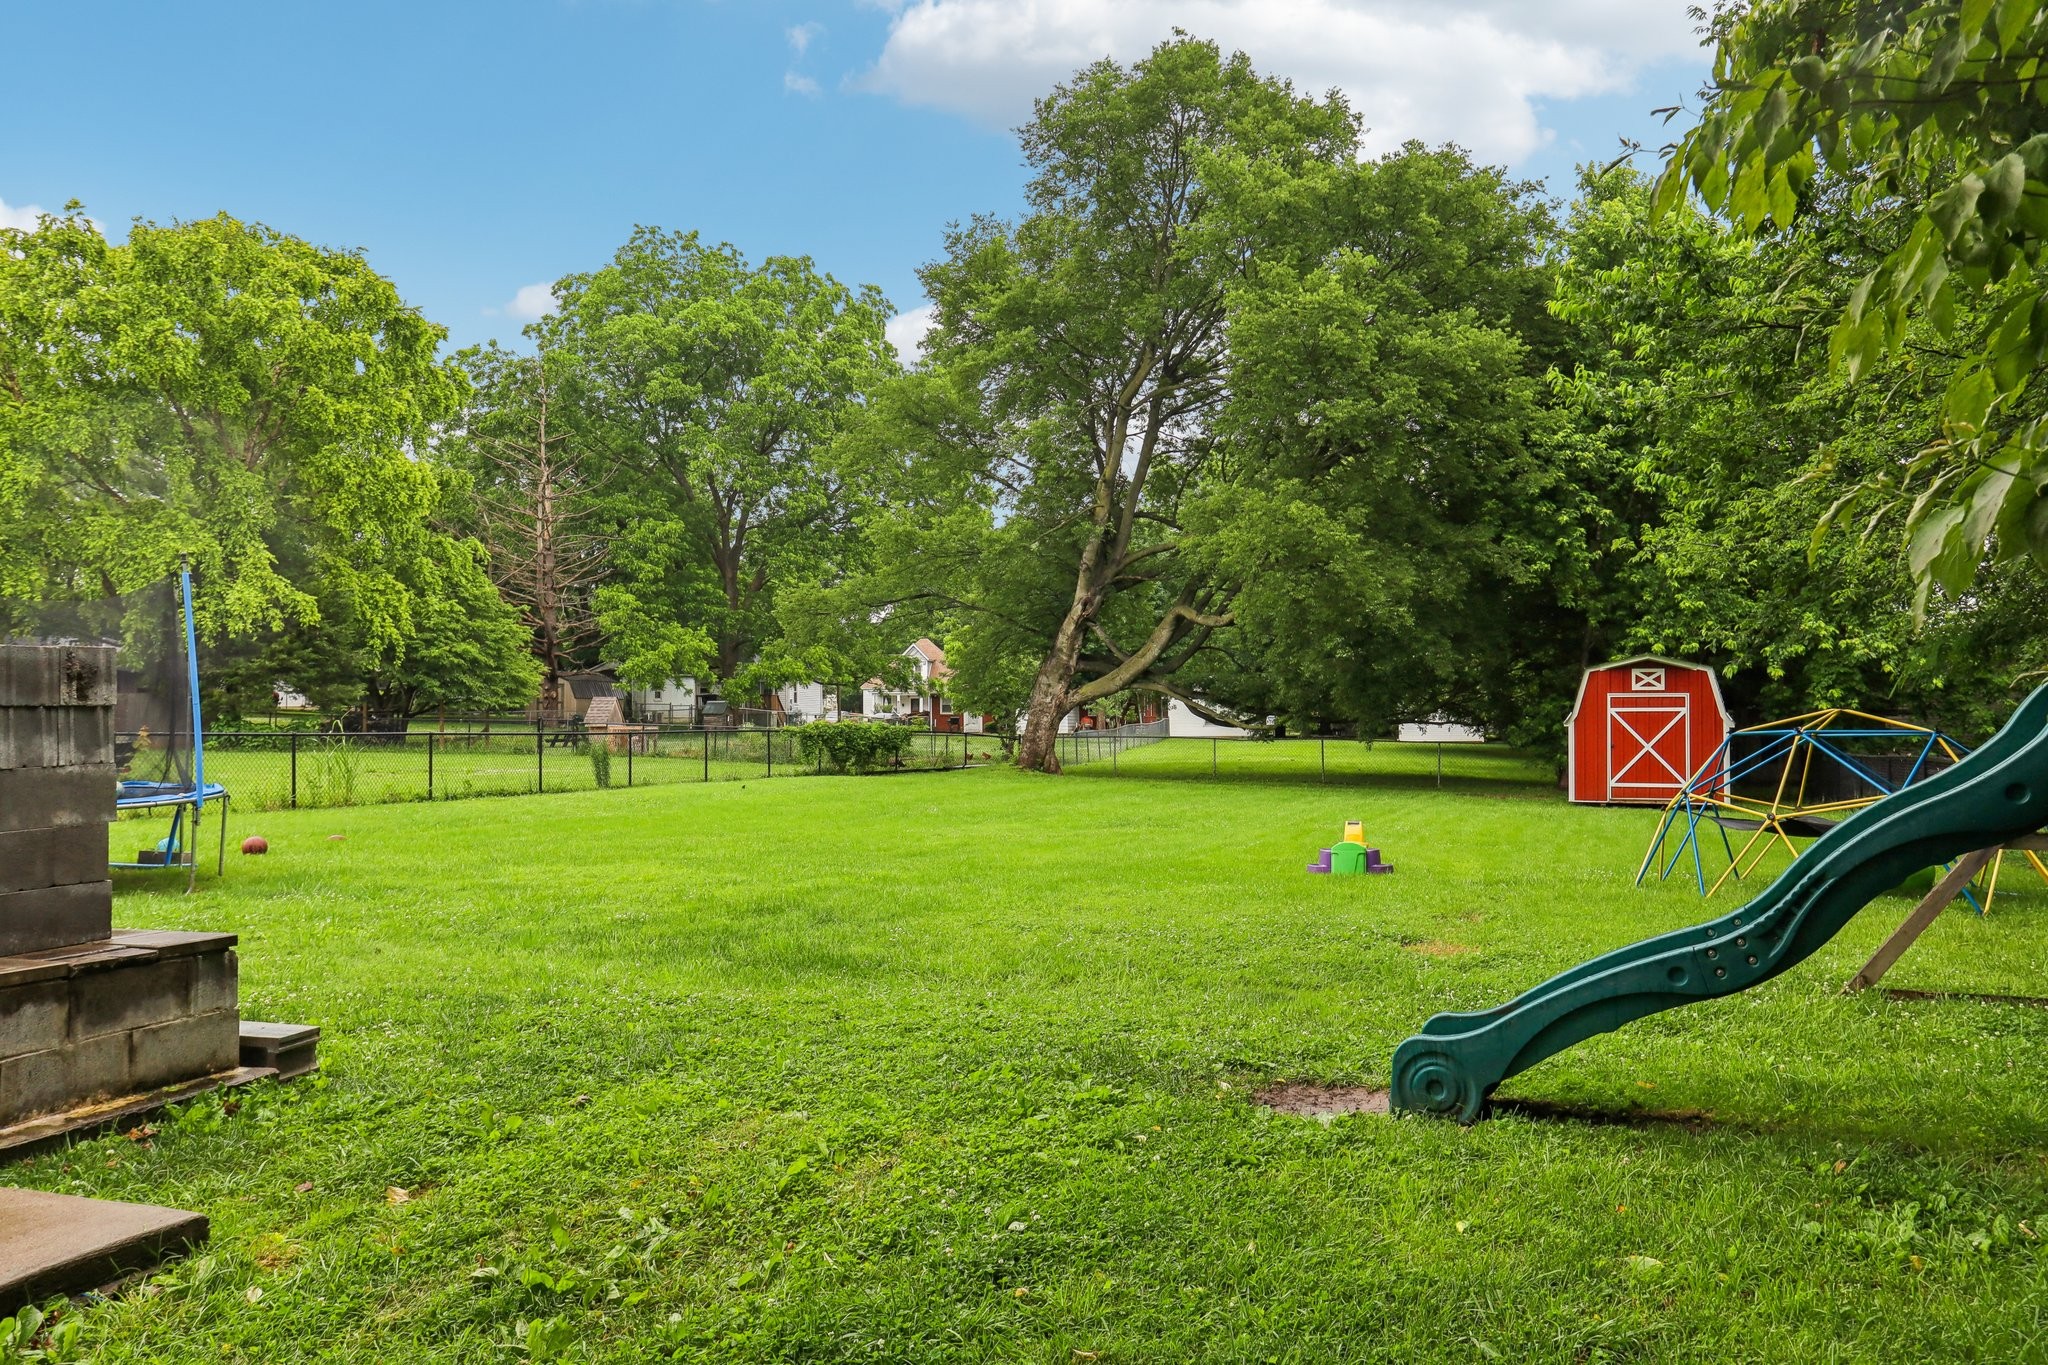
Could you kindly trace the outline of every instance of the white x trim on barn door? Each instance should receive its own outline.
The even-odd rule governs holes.
[[[1610,786],[1656,787],[1682,786],[1688,775],[1680,772],[1657,750],[1658,743],[1688,721],[1688,709],[1682,706],[1674,709],[1657,708],[1617,709],[1610,710]],[[1641,747],[1624,761],[1617,762],[1617,729]],[[1632,778],[1628,776],[1647,757],[1668,776],[1668,780],[1657,776]],[[1665,717],[1663,726],[1647,737],[1629,717]]]

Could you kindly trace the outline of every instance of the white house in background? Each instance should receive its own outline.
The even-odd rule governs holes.
[[[793,724],[817,720],[837,721],[840,717],[838,691],[836,687],[817,682],[790,683],[776,690],[776,699],[787,722]]]
[[[697,680],[693,677],[666,680],[656,687],[626,690],[632,716],[641,721],[670,721],[693,723],[696,718],[698,695]]]
[[[1439,715],[1422,722],[1406,723],[1397,726],[1396,737],[1399,742],[1410,743],[1483,743],[1487,737],[1481,729],[1451,722]]]
[[[1174,738],[1245,739],[1252,733],[1248,728],[1219,724],[1200,716],[1178,698],[1169,699],[1167,712],[1168,736]]]

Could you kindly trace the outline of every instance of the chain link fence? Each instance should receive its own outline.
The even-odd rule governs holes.
[[[1091,763],[1107,763],[1114,769],[1124,753],[1156,743],[1168,737],[1168,721],[1162,718],[1154,721],[1101,729],[1069,732],[1056,737],[1055,745],[1062,768]]]
[[[782,729],[632,726],[607,733],[532,724],[465,731],[418,730],[401,733],[341,734],[254,730],[214,731],[204,738],[205,779],[226,786],[238,811],[346,806],[816,775],[834,771],[829,761],[800,758],[795,736]],[[987,736],[914,732],[905,758],[881,772],[956,769],[999,756],[997,741]]]

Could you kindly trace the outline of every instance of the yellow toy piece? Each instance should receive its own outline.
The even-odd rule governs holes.
[[[1342,842],[1364,845],[1366,841],[1363,829],[1362,821],[1347,821]]]

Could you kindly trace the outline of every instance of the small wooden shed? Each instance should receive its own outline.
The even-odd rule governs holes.
[[[1731,725],[1713,669],[1679,660],[1644,655],[1595,666],[1584,672],[1575,706],[1569,718],[1568,795],[1574,803],[1663,805],[1676,795],[1689,777],[1710,760],[1729,733]]]

